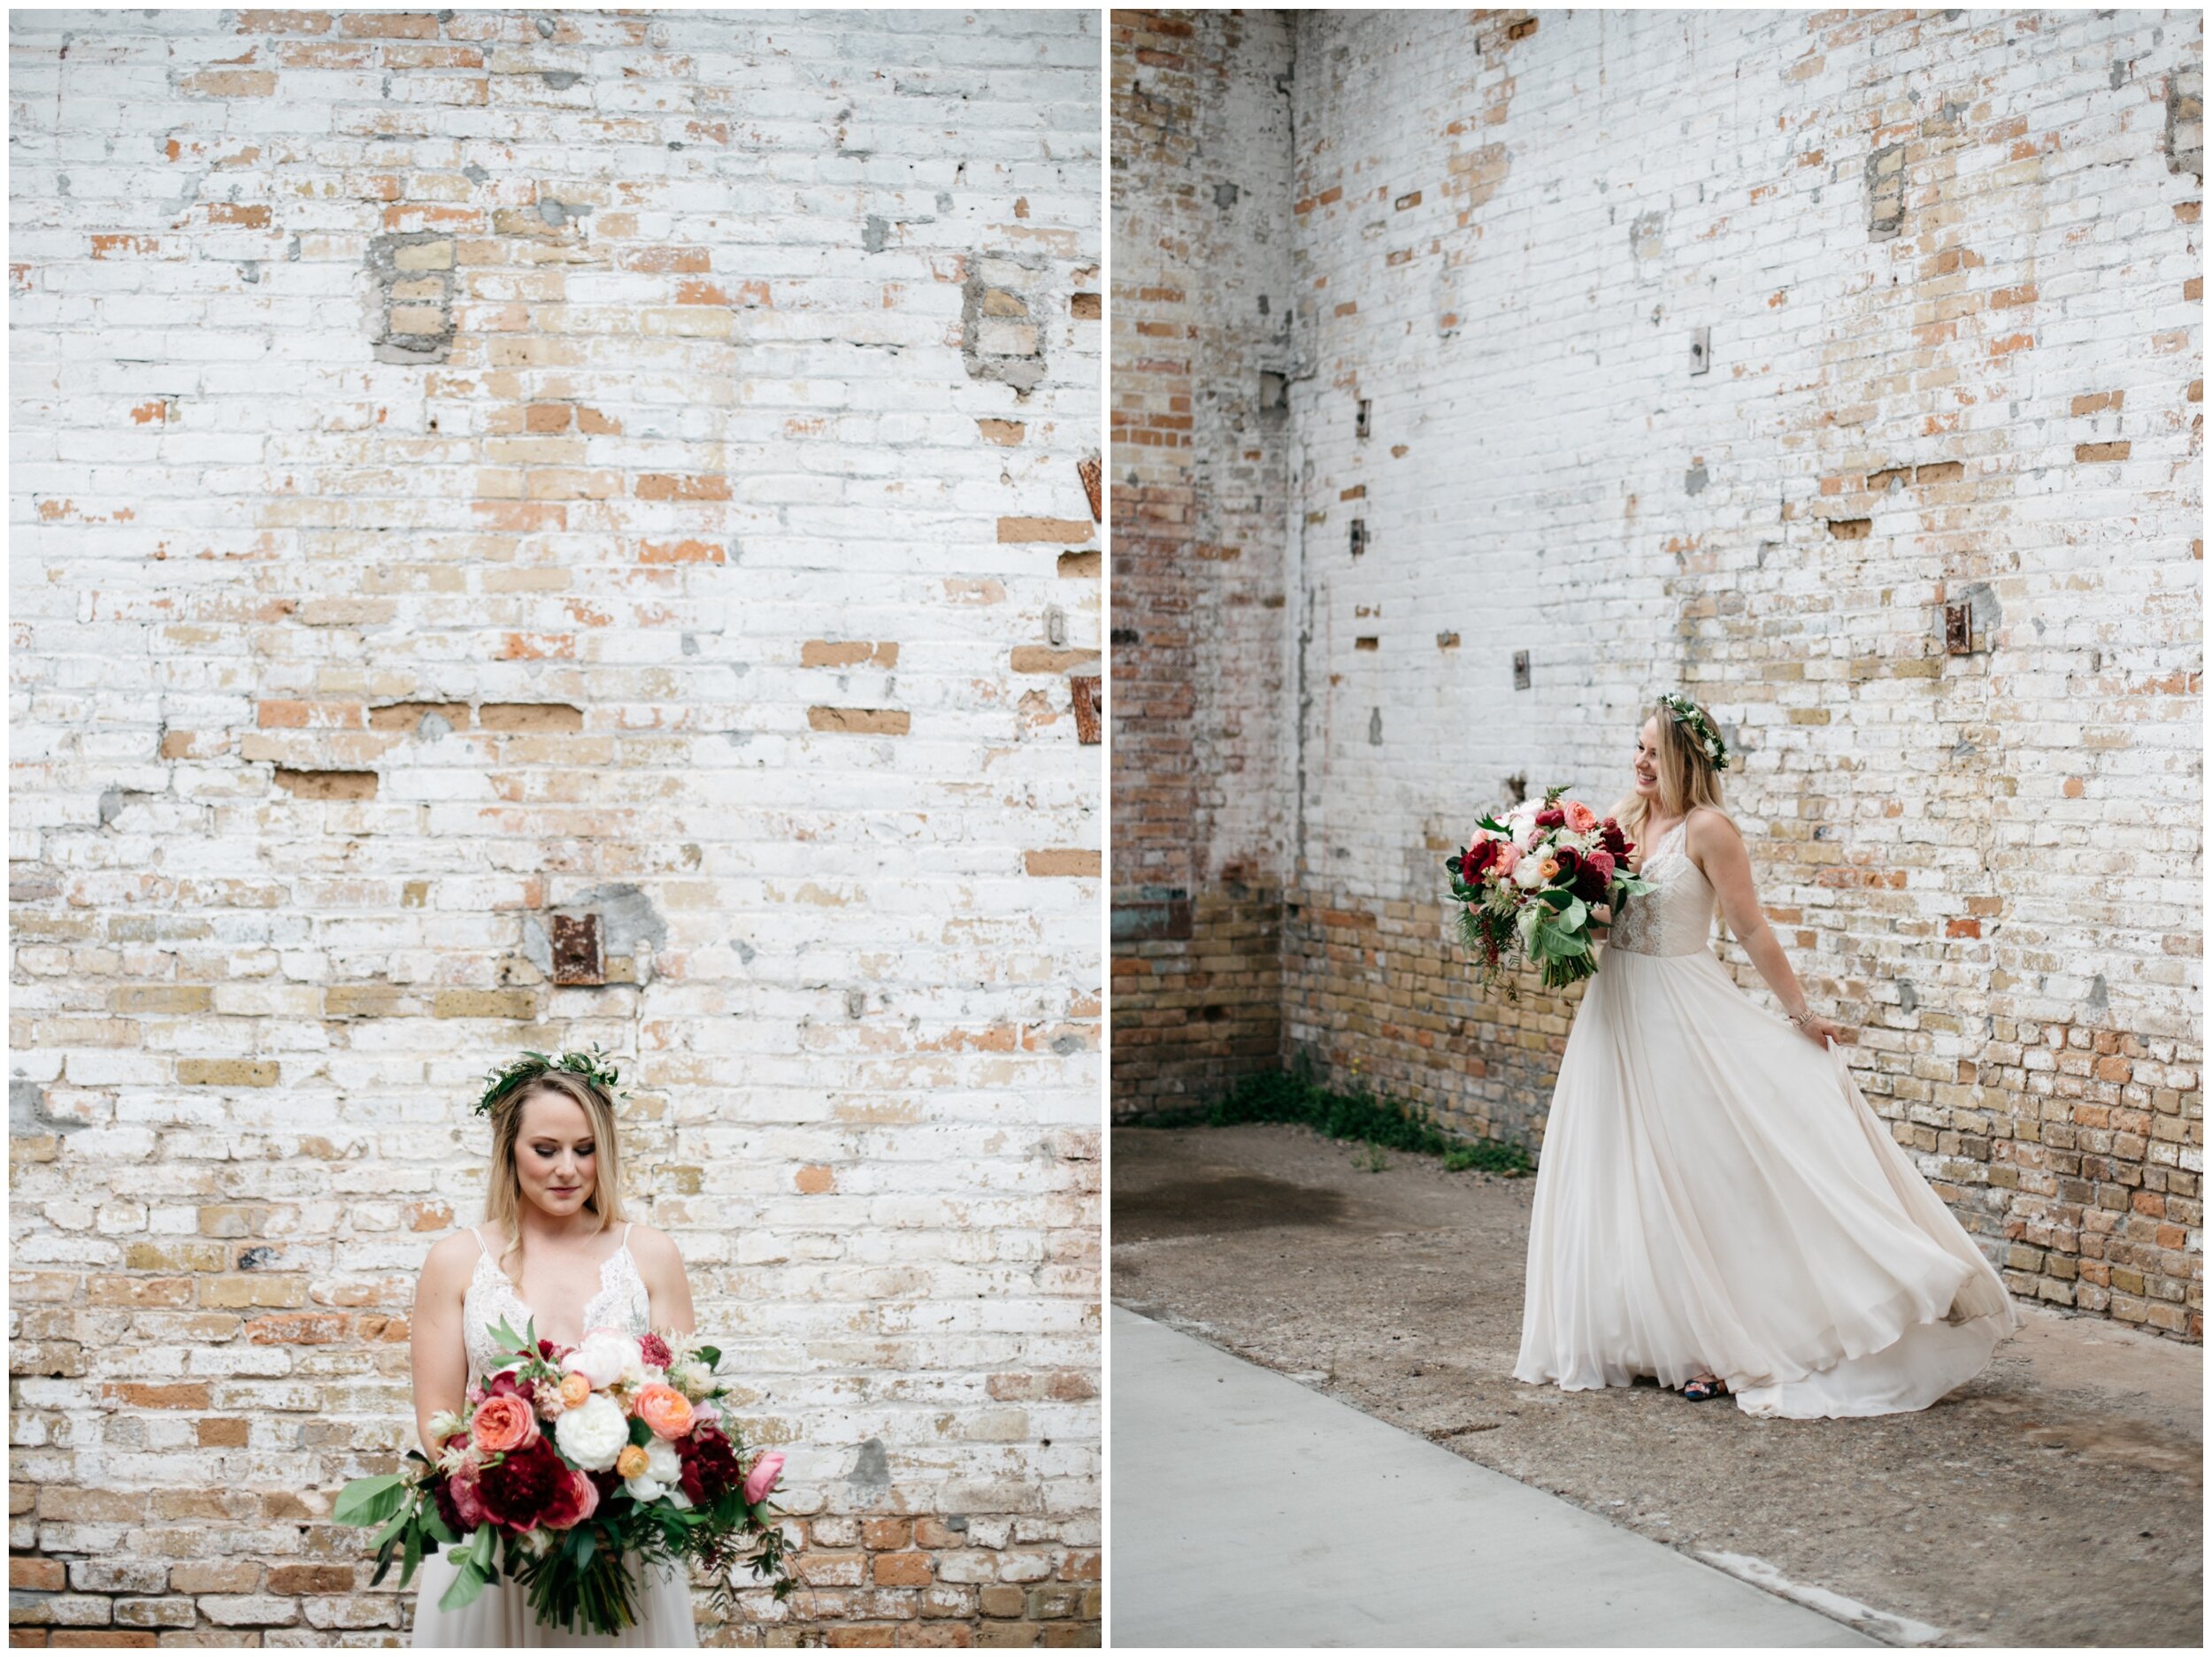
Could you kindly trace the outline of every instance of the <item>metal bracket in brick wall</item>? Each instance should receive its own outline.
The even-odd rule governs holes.
[[[557,985],[601,985],[605,982],[598,917],[595,913],[572,914],[554,913],[549,917],[548,928],[552,956],[552,981]]]

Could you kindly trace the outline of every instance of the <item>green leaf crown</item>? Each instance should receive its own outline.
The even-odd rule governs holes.
[[[1661,694],[1660,701],[1676,723],[1687,728],[1698,738],[1708,758],[1717,770],[1724,771],[1729,767],[1729,750],[1717,731],[1694,702],[1678,692],[1671,691]]]
[[[627,1090],[618,1089],[619,1073],[614,1060],[595,1044],[588,1051],[566,1051],[557,1057],[529,1050],[503,1068],[488,1071],[488,1085],[474,1108],[475,1114],[488,1114],[498,1100],[520,1085],[556,1070],[572,1073],[593,1084],[614,1104],[627,1097]]]

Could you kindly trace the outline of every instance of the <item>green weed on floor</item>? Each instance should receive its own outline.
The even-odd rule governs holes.
[[[1460,1140],[1439,1132],[1426,1109],[1376,1096],[1359,1082],[1344,1093],[1323,1087],[1303,1066],[1290,1071],[1276,1070],[1248,1075],[1209,1106],[1153,1113],[1137,1119],[1135,1124],[1158,1127],[1223,1126],[1257,1122],[1279,1122],[1307,1125],[1333,1139],[1441,1157],[1448,1171],[1476,1170],[1510,1175],[1527,1173],[1534,1165],[1524,1147],[1504,1140]]]

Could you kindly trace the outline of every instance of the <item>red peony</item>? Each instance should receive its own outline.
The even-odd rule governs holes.
[[[672,1354],[664,1341],[657,1335],[649,1332],[639,1338],[644,1363],[665,1369],[671,1362]]]
[[[680,1485],[695,1504],[703,1506],[715,1502],[726,1491],[741,1486],[743,1476],[729,1441],[710,1421],[702,1423],[687,1438],[675,1442],[682,1464]]]
[[[1479,885],[1484,875],[1497,860],[1501,842],[1494,840],[1486,840],[1470,848],[1461,860],[1460,878],[1468,885]]]
[[[1534,819],[1536,826],[1542,830],[1564,826],[1566,820],[1564,809],[1555,805],[1540,809]]]
[[[491,1378],[487,1390],[487,1399],[512,1393],[526,1402],[534,1403],[536,1384],[530,1380],[518,1380],[511,1371],[503,1371]]]
[[[552,1503],[541,1514],[540,1523],[549,1530],[561,1530],[570,1529],[592,1515],[599,1505],[600,1491],[594,1480],[580,1469],[569,1469],[570,1477],[566,1490],[557,1492]]]
[[[1582,865],[1582,855],[1572,848],[1563,846],[1555,849],[1553,855],[1557,864],[1556,880],[1571,884]]]
[[[549,1439],[541,1436],[480,1471],[478,1481],[484,1512],[492,1521],[520,1532],[535,1527],[557,1500],[573,1499],[570,1489],[572,1471],[558,1454]]]
[[[1609,817],[1604,819],[1600,828],[1601,842],[1604,848],[1617,858],[1624,857],[1632,844],[1617,821]]]

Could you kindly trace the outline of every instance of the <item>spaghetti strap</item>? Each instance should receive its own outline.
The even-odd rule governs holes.
[[[635,1222],[626,1223],[626,1228],[624,1237],[622,1240],[621,1248],[626,1251],[628,1247],[630,1232]]]
[[[488,1255],[488,1250],[478,1228],[471,1227],[471,1233],[480,1244],[480,1256]]]

